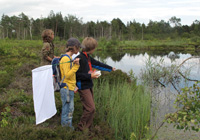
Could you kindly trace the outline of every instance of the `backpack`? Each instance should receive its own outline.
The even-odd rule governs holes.
[[[52,63],[53,77],[53,82],[54,90],[55,92],[59,92],[61,88],[65,87],[66,85],[68,90],[68,85],[65,83],[63,83],[65,77],[64,75],[63,79],[61,79],[60,64],[60,59],[61,61],[62,57],[66,56],[70,59],[70,70],[72,67],[72,59],[66,54],[63,55],[59,58],[55,58],[53,59],[51,65]],[[69,62],[65,62],[68,63],[69,63]]]

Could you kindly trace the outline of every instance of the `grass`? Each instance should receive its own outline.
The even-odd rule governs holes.
[[[0,59],[1,57],[0,66],[0,75],[1,73],[0,84],[0,139],[4,140],[5,139],[13,140],[17,139],[21,140],[26,139],[56,139],[54,140],[61,139],[106,139],[110,140],[117,139],[129,139],[131,134],[135,134],[137,139],[144,137],[146,130],[145,126],[148,127],[149,113],[149,97],[148,92],[145,91],[145,87],[141,86],[135,86],[135,83],[130,85],[128,76],[120,72],[120,70],[105,76],[109,79],[104,79],[105,81],[98,84],[99,80],[94,86],[96,107],[97,110],[94,121],[94,127],[92,132],[84,131],[86,132],[71,132],[68,130],[61,127],[60,122],[60,116],[62,103],[61,102],[59,93],[55,93],[57,113],[54,117],[39,125],[35,126],[35,115],[33,106],[32,89],[32,75],[31,70],[39,66],[40,64],[40,53],[42,46],[42,41],[38,40],[31,41],[27,40],[0,40]],[[75,93],[75,109],[73,121],[75,128],[79,121],[82,113],[82,104],[81,106],[79,95]],[[57,56],[64,52],[64,47],[60,44],[55,46],[55,52]],[[122,83],[112,83],[120,76]]]
[[[108,81],[104,81],[100,85],[95,82],[94,92],[95,93],[95,101],[97,112],[95,116],[94,126],[99,126],[100,130],[94,127],[94,131],[90,134],[87,132],[79,133],[81,132],[71,132],[60,127],[61,102],[59,93],[55,93],[56,100],[57,114],[52,118],[41,124],[37,126],[35,124],[35,119],[34,112],[32,95],[26,93],[22,90],[17,90],[11,89],[7,91],[0,95],[0,109],[5,115],[0,117],[1,123],[3,119],[6,120],[7,124],[4,123],[4,126],[0,127],[0,139],[8,139],[12,140],[17,139],[62,139],[62,137],[78,139],[81,137],[81,139],[89,139],[93,134],[93,138],[102,139],[106,138],[109,139],[129,139],[130,135],[134,132],[136,136],[136,139],[140,139],[145,136],[146,131],[145,127],[148,126],[149,121],[150,117],[150,100],[149,95],[142,86],[132,86],[126,82],[123,84],[110,85]],[[82,112],[82,107],[80,103],[80,99],[78,94],[75,94],[75,109],[73,122],[76,127]],[[120,90],[116,87],[121,87]],[[65,132],[60,133],[61,130]],[[9,108],[9,111],[5,108]],[[114,129],[115,135],[113,132]]]
[[[0,59],[1,57],[0,66],[1,64],[0,71],[1,75],[0,84],[0,92],[4,91],[3,90],[3,88],[5,88],[11,84],[15,79],[17,76],[21,79],[20,77],[25,73],[23,72],[27,72],[30,74],[26,76],[31,76],[31,71],[26,71],[39,65],[40,61],[40,52],[39,54],[42,44],[42,42],[41,41],[15,40],[0,40]],[[21,67],[25,67],[30,69],[19,71],[18,71]]]
[[[168,39],[170,40],[145,40],[141,41],[143,40],[137,41],[139,40],[133,41],[121,41],[120,44],[121,48],[124,49],[138,49],[142,50],[140,49],[151,50],[173,50],[171,49],[176,50],[194,50],[195,48],[196,47],[192,46],[187,45],[189,44],[189,40],[184,39],[174,40]]]
[[[136,134],[135,135],[135,139],[140,139],[144,138],[144,137],[147,132],[147,128],[149,124],[150,118],[150,100],[151,102],[150,94],[145,88],[144,86],[137,86],[132,84],[125,81],[118,82],[114,84],[110,85],[111,84],[107,81],[102,81],[97,84],[97,83],[94,91],[95,95],[94,95],[96,106],[98,110],[98,114],[100,117],[102,121],[107,121],[111,127],[115,130],[115,138],[118,139],[129,139],[132,133]],[[119,80],[122,78],[118,79]]]
[[[117,39],[106,40],[105,38],[102,38],[98,40],[98,49],[101,50],[111,50],[109,49],[116,50],[181,50],[190,51],[190,50],[194,51],[195,49],[194,45],[191,44],[195,44],[195,43],[192,39],[188,38],[186,38],[172,39],[168,38],[164,40],[153,39],[151,40],[125,40],[121,41]]]
[[[95,139],[102,139],[106,138],[111,140],[115,138],[112,129],[105,123],[98,120],[100,120],[97,116],[94,121],[94,125],[101,127],[102,131],[94,127],[92,132],[85,131],[83,132],[71,131],[60,126],[60,117],[62,104],[60,98],[60,94],[55,92],[56,106],[57,110],[57,114],[52,118],[43,123],[36,126],[35,123],[35,115],[34,111],[32,95],[26,93],[22,90],[15,90],[11,89],[6,91],[0,95],[0,108],[1,112],[0,119],[0,139],[2,140],[6,139],[13,140],[21,140],[25,139],[32,140],[38,139],[45,140],[70,139],[74,139],[81,140],[90,139],[91,137]],[[75,127],[79,121],[82,111],[82,107],[80,101],[79,95],[75,93],[75,109],[73,121]]]
[[[39,66],[40,60],[40,53],[42,46],[42,41],[3,40],[0,40],[0,54],[1,59],[0,64],[1,64],[0,71],[1,75],[0,82],[0,113],[0,139],[4,140],[5,139],[13,140],[20,139],[58,139],[62,139],[66,138],[73,139],[88,139],[91,137],[98,139],[103,139],[105,135],[109,139],[113,139],[113,134],[112,130],[108,125],[98,121],[98,118],[95,122],[96,125],[103,126],[101,127],[107,131],[100,132],[97,136],[96,134],[98,131],[96,128],[92,133],[86,132],[82,133],[78,132],[70,132],[62,128],[60,124],[61,102],[59,93],[56,93],[56,98],[57,114],[52,118],[48,120],[44,123],[40,125],[36,126],[35,123],[35,115],[33,105],[32,93],[31,74],[31,70]],[[78,95],[76,95],[75,101],[76,103],[74,115],[74,124],[77,124],[80,118],[81,114],[82,107]],[[56,48],[57,53],[59,53],[59,48]]]

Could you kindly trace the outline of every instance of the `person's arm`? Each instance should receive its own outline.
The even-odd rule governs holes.
[[[99,74],[95,73],[87,74],[89,73],[84,73],[79,70],[78,70],[76,74],[77,80],[88,80],[95,79],[99,77]]]
[[[42,53],[43,57],[47,60],[51,62],[53,60],[51,59],[53,58],[49,57],[50,49],[50,44],[49,43],[45,43],[43,44]]]
[[[94,68],[98,69],[102,71],[107,71],[111,72],[113,70],[114,72],[115,68],[113,68],[110,66],[106,64],[100,62],[96,60],[91,57],[90,58],[93,69]]]
[[[51,57],[47,56],[46,59],[51,62],[53,59]]]

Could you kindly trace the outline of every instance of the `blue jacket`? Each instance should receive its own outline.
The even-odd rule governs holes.
[[[76,78],[77,82],[76,84],[80,91],[81,90],[88,89],[93,87],[93,83],[92,81],[91,74],[88,73],[90,70],[88,63],[88,60],[89,58],[91,62],[92,66],[92,67],[98,69],[102,71],[110,71],[108,72],[112,71],[112,67],[108,65],[102,63],[96,60],[89,55],[88,54],[88,58],[86,57],[84,53],[82,52],[75,58],[80,58],[80,62],[79,60],[80,65],[79,69],[76,73]]]

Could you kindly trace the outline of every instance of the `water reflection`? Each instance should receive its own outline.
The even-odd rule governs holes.
[[[128,73],[131,70],[131,68],[137,77],[140,73],[142,68],[144,68],[145,64],[145,63],[151,56],[151,60],[157,62],[155,61],[159,62],[160,59],[164,59],[163,60],[166,65],[176,64],[177,65],[181,64],[184,60],[192,56],[200,56],[197,52],[191,51],[192,52],[176,51],[149,51],[129,50],[123,50],[121,51],[112,50],[108,51],[97,51],[95,54],[95,58],[121,70]],[[184,70],[188,68],[192,68],[190,69],[191,75],[191,77],[200,79],[200,74],[199,76],[200,70],[200,60],[198,59],[191,59],[186,63],[182,66],[182,70]]]
[[[95,55],[96,59],[107,63],[108,64],[127,73],[132,69],[135,74],[138,78],[141,72],[141,69],[144,69],[146,60],[150,58],[151,58],[152,61],[157,62],[159,63],[160,59],[163,59],[164,64],[167,66],[174,64],[178,66],[185,60],[190,57],[193,56],[200,56],[200,54],[196,52],[192,51],[193,52],[175,51],[142,51],[129,50],[125,51],[106,51],[108,52],[97,51]],[[158,127],[163,120],[165,116],[165,114],[176,111],[173,107],[173,103],[175,98],[176,98],[177,93],[174,88],[171,86],[166,88],[158,87],[153,89],[155,92],[152,93],[152,110],[156,110],[157,112],[153,115],[152,115],[151,120],[152,128],[151,128],[154,132],[154,129],[158,128]],[[188,70],[189,75],[185,75],[189,77],[187,78],[193,79],[200,80],[200,59],[190,59],[182,65],[180,71],[184,73]],[[172,125],[167,124],[168,127],[164,127],[160,129],[160,134],[158,134],[158,139],[164,139],[169,137],[163,137],[163,134],[170,135],[173,131],[175,135],[176,133],[176,139],[182,139],[183,134],[187,135],[187,138],[193,135],[200,137],[200,134],[192,132],[184,132],[180,130],[174,129]],[[187,82],[182,78],[181,83],[180,81],[179,89],[180,89],[186,86],[192,86],[193,82]]]

